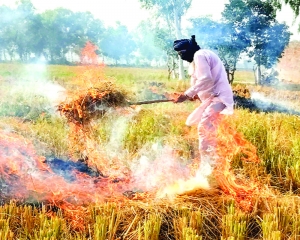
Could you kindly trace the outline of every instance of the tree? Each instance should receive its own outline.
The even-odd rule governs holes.
[[[9,51],[11,45],[13,45],[11,35],[10,36],[11,28],[11,24],[10,24],[14,18],[14,11],[10,8],[6,6],[0,6],[0,43],[1,41],[0,47],[0,51],[2,54],[1,59],[6,60],[6,53],[11,53],[11,51]],[[12,59],[13,55],[13,53],[11,56]]]
[[[233,27],[232,23],[220,22],[212,20],[209,16],[200,18],[191,19],[192,26],[189,30],[190,34],[194,33],[196,36],[202,36],[197,39],[198,44],[203,48],[207,48],[217,50],[220,57],[224,65],[226,70],[229,83],[233,83],[237,63],[240,58],[241,54],[246,51],[249,45],[249,41],[245,37],[245,31],[238,30]]]
[[[0,31],[1,47],[5,57],[6,52],[9,56],[12,61],[17,54],[22,61],[28,60],[30,53],[30,45],[31,47],[30,37],[34,34],[30,30],[30,25],[34,18],[34,8],[30,0],[22,0],[17,3],[19,4],[16,9],[13,9],[3,6],[0,9],[0,26],[1,30]]]
[[[300,9],[300,1],[298,0],[272,0],[271,2],[273,7],[276,9],[281,9],[282,5],[282,3],[288,4],[294,12],[296,17],[299,15]]]
[[[253,58],[256,64],[256,83],[261,85],[261,66],[269,68],[277,62],[286,46],[289,42],[290,35],[285,24],[279,24],[276,20],[276,10],[269,1],[264,2],[259,0],[230,0],[229,4],[225,4],[225,8],[222,14],[224,19],[228,22],[232,23],[237,32],[243,32],[243,38],[250,43],[247,52],[248,56]]]
[[[144,64],[149,65],[153,60],[157,61],[161,59],[163,54],[162,55],[162,50],[155,43],[155,35],[156,27],[149,21],[142,21],[134,32],[133,37],[137,47],[136,52],[137,57],[139,64]]]
[[[141,4],[142,2],[142,7],[147,8],[145,9],[157,8],[158,10],[159,15],[163,17],[163,19],[167,21],[170,27],[175,31],[175,35],[177,39],[178,39],[182,38],[181,25],[181,19],[182,17],[186,12],[189,8],[192,0],[140,0]],[[184,77],[183,63],[179,56],[178,55],[179,63],[179,79],[183,79]]]
[[[223,34],[223,28],[221,23],[217,21],[212,20],[212,18],[208,16],[203,17],[195,18],[188,20],[191,22],[191,26],[188,30],[188,31],[190,35],[194,34],[196,36],[196,40],[198,44],[201,48],[205,48],[216,49],[220,43],[224,42],[226,37],[228,37]]]
[[[17,56],[21,61],[31,61],[32,57],[38,58],[43,56],[52,63],[67,63],[66,54],[71,50],[79,55],[81,50],[87,41],[91,41],[97,45],[102,40],[104,29],[102,22],[94,18],[92,14],[88,12],[73,12],[67,9],[60,8],[44,12],[36,15],[34,7],[30,0],[19,0],[15,9],[4,6],[0,6],[0,39],[1,43],[0,50],[0,60],[9,56],[11,60],[15,60]]]
[[[32,37],[33,33],[30,28],[35,16],[35,9],[33,5],[30,0],[20,0],[16,10],[16,17],[13,28],[14,36],[14,40],[17,47],[16,51],[17,51],[19,56],[22,61],[25,61],[29,59],[32,42],[30,41],[30,37]]]
[[[43,35],[45,39],[45,47],[44,52],[48,60],[53,63],[62,63],[66,62],[66,53],[71,50],[76,52],[79,56],[82,48],[83,48],[87,41],[91,41],[98,45],[104,33],[104,28],[102,22],[98,20],[94,19],[91,13],[87,12],[79,12],[75,13],[70,10],[62,8],[52,10],[48,10],[41,14],[43,29]]]
[[[37,14],[35,14],[29,24],[29,33],[26,37],[28,41],[29,45],[29,48],[30,52],[34,54],[35,58],[39,58],[43,56],[43,53],[46,47],[46,43],[45,30],[42,21],[41,15]]]
[[[176,77],[176,73],[175,70],[177,66],[177,63],[176,58],[178,59],[177,53],[173,50],[173,41],[172,34],[167,30],[169,29],[159,27],[157,26],[155,30],[155,35],[154,40],[155,38],[155,44],[165,53],[167,60],[168,74],[168,78],[169,80],[172,73],[174,78]]]
[[[86,43],[86,42],[90,41],[96,44],[97,45],[99,45],[104,35],[105,30],[103,24],[100,20],[94,18],[94,16],[89,12],[74,12],[69,18],[70,25],[68,26],[70,39],[69,40],[71,44],[70,44],[73,49],[82,49],[82,48]]]
[[[52,10],[48,10],[41,14],[43,27],[44,27],[44,34],[43,34],[45,38],[46,48],[44,52],[46,59],[53,63],[60,63],[65,62],[65,55],[69,48],[67,47],[72,44],[73,40],[70,33],[70,28],[72,24],[72,11],[62,8]]]
[[[115,64],[117,65],[119,60],[123,58],[128,62],[130,55],[136,47],[135,43],[133,40],[133,38],[129,32],[126,26],[122,25],[118,22],[116,27],[110,27],[107,29],[104,37],[100,44],[100,48],[102,52],[103,55],[113,59],[115,60]]]
[[[224,37],[223,36],[224,41],[219,44],[218,48],[218,52],[220,57],[223,62],[224,66],[226,70],[228,80],[230,84],[232,84],[234,80],[235,71],[237,70],[237,62],[241,59],[241,55],[246,52],[248,47],[249,47],[250,41],[245,37],[246,35],[245,31],[240,30],[239,32],[238,30],[233,27],[231,23],[225,23],[221,24],[221,31]]]

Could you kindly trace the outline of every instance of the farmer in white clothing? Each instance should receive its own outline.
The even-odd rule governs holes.
[[[191,87],[174,100],[175,103],[180,103],[198,96],[201,102],[200,106],[191,113],[187,119],[186,124],[190,126],[198,124],[199,142],[199,148],[201,156],[201,160],[205,156],[211,156],[216,146],[216,131],[220,118],[220,114],[233,114],[233,93],[230,85],[228,81],[226,72],[223,64],[219,57],[213,51],[202,49],[198,46],[194,35],[189,39],[183,39],[174,41],[174,50],[178,52],[182,60],[188,61],[190,64],[189,72],[191,76]]]

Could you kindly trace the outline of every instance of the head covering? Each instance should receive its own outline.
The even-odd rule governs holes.
[[[195,39],[195,35],[193,35],[192,34],[191,39],[185,39],[175,40],[173,44],[173,47],[175,51],[177,51],[181,58],[183,60],[187,61],[191,63],[193,60],[193,59],[195,52],[199,50],[200,48]]]

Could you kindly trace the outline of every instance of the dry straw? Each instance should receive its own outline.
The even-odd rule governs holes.
[[[102,81],[102,82],[93,87],[88,89],[70,93],[70,98],[58,105],[57,109],[60,113],[66,117],[68,121],[77,124],[85,124],[90,122],[90,120],[100,115],[102,115],[111,107],[123,106],[127,104],[125,93],[117,89],[115,85],[110,82]]]

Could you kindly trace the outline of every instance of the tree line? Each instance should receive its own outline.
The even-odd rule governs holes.
[[[30,0],[22,0],[18,2],[17,7],[13,9],[4,5],[0,6],[0,61],[16,61],[27,62],[34,61],[42,56],[48,63],[57,64],[68,64],[73,60],[68,55],[75,54],[79,55],[81,50],[85,45],[89,41],[98,46],[97,52],[99,56],[106,57],[112,60],[116,63],[122,59],[128,62],[131,56],[137,49],[139,37],[129,32],[126,26],[118,22],[115,27],[105,28],[103,22],[95,17],[89,12],[73,12],[69,9],[59,8],[52,10],[48,10],[42,13],[36,13],[35,9]],[[148,56],[149,61],[158,56]]]
[[[43,57],[48,63],[59,64],[69,64],[73,62],[71,56],[78,54],[89,40],[98,47],[97,52],[98,56],[111,61],[115,64],[140,65],[149,65],[153,62],[167,63],[170,75],[178,66],[182,69],[182,63],[172,48],[173,40],[180,38],[188,38],[192,35],[196,35],[197,41],[202,48],[208,48],[216,50],[220,56],[226,68],[229,81],[233,82],[237,63],[245,55],[255,63],[257,75],[257,82],[260,83],[261,67],[271,68],[281,56],[290,39],[290,33],[287,25],[276,22],[276,12],[279,6],[278,1],[244,0],[231,0],[225,6],[221,20],[216,21],[208,16],[190,19],[191,26],[183,30],[181,24],[181,19],[189,8],[192,0],[139,0],[144,8],[151,9],[156,9],[156,13],[151,20],[142,22],[136,29],[130,32],[127,27],[119,23],[112,27],[105,27],[102,21],[97,19],[89,12],[73,12],[67,9],[59,8],[41,13],[36,13],[35,9],[30,0],[20,0],[16,8],[12,9],[6,6],[0,6],[0,61],[16,61],[29,62]],[[180,74],[181,69],[175,73]]]

